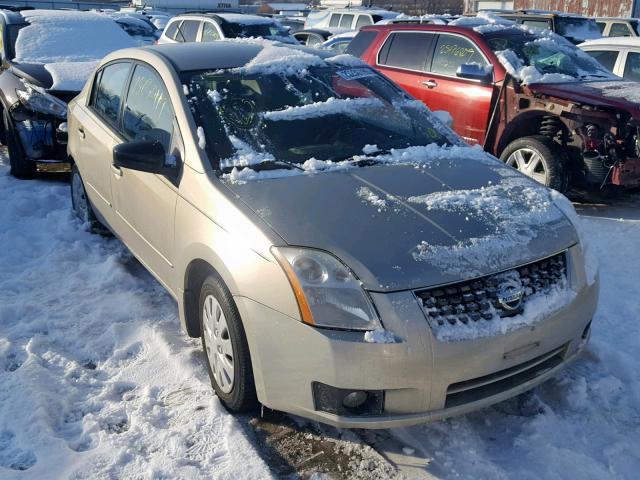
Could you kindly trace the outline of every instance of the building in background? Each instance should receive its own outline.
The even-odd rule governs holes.
[[[463,0],[320,0],[320,7],[325,8],[368,7],[381,8],[411,15],[436,14],[461,14],[463,10]]]
[[[466,13],[472,13],[480,10],[497,9],[513,9],[517,10],[528,9],[546,10],[580,14],[592,17],[636,17],[640,16],[640,0],[522,0],[504,1],[496,0],[492,1],[486,0],[464,0]]]

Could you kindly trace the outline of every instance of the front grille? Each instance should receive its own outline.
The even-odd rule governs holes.
[[[513,367],[481,377],[452,384],[448,387],[445,403],[445,409],[481,400],[501,393],[536,378],[561,364],[567,349],[567,343],[565,345],[545,354]]]
[[[482,321],[496,321],[503,317],[509,317],[522,312],[527,301],[531,296],[548,294],[553,288],[564,288],[567,284],[566,254],[563,252],[548,258],[541,260],[504,272],[441,287],[417,291],[416,295],[421,302],[430,324],[435,328],[444,326],[467,325]]]

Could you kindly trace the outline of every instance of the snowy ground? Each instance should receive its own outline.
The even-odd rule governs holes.
[[[273,463],[280,443],[291,450],[312,441],[325,448],[324,439],[339,439],[342,446],[335,451],[337,465],[351,455],[363,456],[369,442],[409,477],[415,473],[389,452],[403,450],[413,461],[427,466],[420,471],[435,478],[517,479],[632,479],[640,468],[640,351],[639,286],[640,200],[624,200],[615,207],[594,205],[582,207],[587,229],[600,255],[602,287],[601,304],[594,322],[592,341],[585,355],[561,375],[527,395],[466,416],[424,426],[380,432],[336,431],[315,425],[276,419],[276,426],[227,415],[211,392],[198,342],[180,334],[175,304],[117,241],[85,233],[70,214],[68,187],[58,176],[20,182],[9,177],[3,152],[0,161],[0,420],[0,479],[125,478],[189,478],[258,479],[282,475]],[[363,478],[384,477],[384,469],[353,469]],[[277,432],[265,441],[262,433],[270,429]]]

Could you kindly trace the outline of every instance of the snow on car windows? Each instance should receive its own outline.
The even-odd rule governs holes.
[[[230,71],[208,71],[195,73],[187,80],[197,118],[201,119],[211,153],[215,152],[221,168],[251,165],[277,160],[301,164],[310,159],[341,161],[363,153],[366,145],[376,145],[380,152],[417,145],[442,144],[453,142],[443,132],[444,128],[425,107],[419,107],[388,81],[368,67],[354,67],[324,63],[326,66],[309,66],[302,75],[257,72],[249,74]]]
[[[587,79],[611,79],[615,77],[591,57],[561,37],[549,32],[528,32],[522,28],[512,27],[489,31],[483,34],[488,45],[497,55],[509,73],[526,83],[577,81]]]

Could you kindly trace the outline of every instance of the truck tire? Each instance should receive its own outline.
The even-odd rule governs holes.
[[[258,405],[251,360],[248,345],[240,316],[232,296],[228,289],[217,275],[211,273],[205,279],[200,290],[199,307],[201,340],[207,362],[207,368],[212,386],[221,402],[229,411],[237,413],[255,409]]]
[[[568,159],[566,154],[559,145],[549,138],[539,135],[519,138],[510,143],[500,155],[502,161],[542,184],[561,192],[566,191],[568,180],[566,169]]]
[[[3,109],[3,122],[6,139],[6,144],[8,152],[10,164],[10,172],[12,176],[22,179],[29,179],[35,176],[37,170],[37,166],[35,162],[28,160],[25,156],[23,147],[10,117],[7,111]]]

